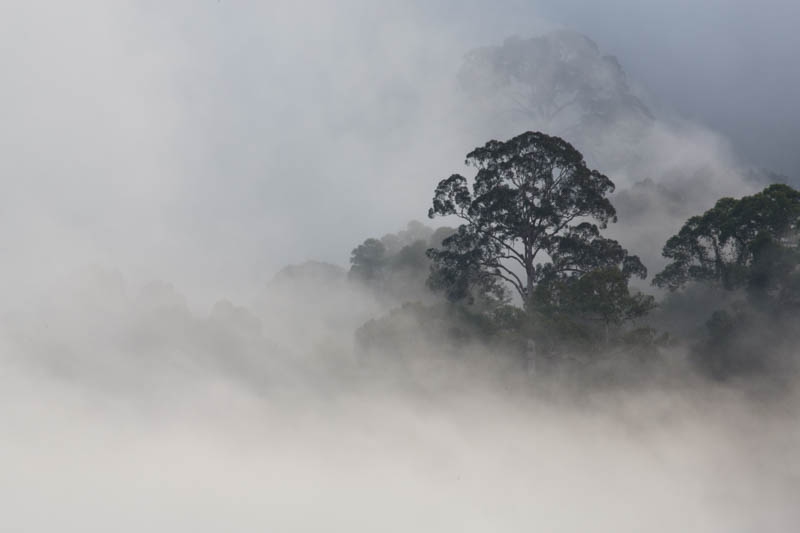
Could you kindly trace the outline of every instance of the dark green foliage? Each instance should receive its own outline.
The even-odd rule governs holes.
[[[646,277],[646,269],[636,256],[631,256],[618,242],[601,236],[600,230],[616,220],[616,212],[606,196],[615,189],[610,179],[597,171],[588,168],[580,153],[564,140],[541,133],[527,132],[506,142],[492,141],[468,154],[466,162],[478,169],[470,192],[465,176],[455,175],[438,183],[429,217],[454,215],[463,220],[457,232],[443,241],[441,248],[428,250],[434,266],[428,283],[433,288],[441,291],[452,301],[474,300],[475,294],[490,295],[502,302],[505,283],[514,289],[527,307],[535,292],[563,287],[584,287],[592,277],[582,284],[577,281],[595,272],[617,272],[626,292],[628,279],[633,275]],[[611,303],[616,308],[630,307],[630,300]],[[550,303],[559,302],[560,298],[547,298]],[[619,291],[607,296],[622,296]]]
[[[761,322],[760,318],[741,305],[731,311],[721,310],[714,311],[705,324],[707,335],[703,340],[692,347],[691,356],[694,363],[703,373],[715,379],[722,380],[737,376],[760,373],[766,369],[771,350],[775,345],[771,338],[775,332],[768,322]]]
[[[794,350],[786,350],[778,343],[778,339],[797,338],[795,329],[800,303],[800,251],[797,240],[800,218],[800,192],[785,185],[776,184],[766,187],[762,192],[739,199],[724,198],[704,214],[690,218],[677,235],[669,239],[664,248],[664,255],[673,261],[653,279],[655,284],[675,291],[693,283],[715,287],[738,298],[729,309],[717,309],[705,323],[705,336],[693,347],[693,358],[698,367],[718,379],[751,374],[789,362],[785,356],[781,361],[777,354],[791,354]]]
[[[351,268],[349,274],[350,280],[362,283],[374,290],[377,295],[397,303],[430,299],[430,295],[426,287],[426,282],[430,269],[430,260],[426,253],[428,248],[440,246],[442,240],[455,231],[446,227],[434,230],[416,221],[411,221],[406,229],[397,233],[384,235],[381,239],[369,238],[351,252]]]
[[[539,284],[534,292],[531,305],[528,310],[532,329],[529,333],[530,337],[537,339],[539,352],[553,354],[568,352],[575,354],[595,352],[599,349],[608,350],[618,350],[652,345],[653,332],[647,328],[639,330],[624,327],[627,323],[642,318],[655,308],[654,297],[631,291],[628,286],[628,277],[618,268],[597,269],[579,277],[558,278]],[[642,336],[646,330],[648,335]]]
[[[775,184],[766,188],[760,193],[737,200],[732,198],[721,198],[713,208],[701,215],[690,218],[676,235],[668,240],[662,254],[672,262],[652,280],[655,285],[675,290],[690,282],[714,283],[726,290],[750,288],[775,291],[777,281],[791,275],[797,262],[796,234],[800,220],[800,193],[787,185]]]
[[[506,278],[484,268],[485,262],[491,261],[486,248],[476,243],[478,236],[462,224],[457,232],[444,240],[440,249],[431,248],[428,253],[434,264],[428,279],[428,285],[432,290],[443,293],[449,301],[473,304],[477,301],[501,303],[507,301],[507,292],[501,280]]]
[[[610,329],[617,327],[628,321],[643,317],[655,307],[654,297],[638,293],[630,293],[627,274],[617,268],[595,269],[581,277],[556,278],[552,282],[540,283],[534,294],[534,301],[537,309],[545,315],[564,317],[574,323],[582,325],[586,329],[600,329],[607,338]]]
[[[351,278],[355,278],[370,283],[376,283],[381,281],[384,275],[384,268],[387,262],[386,255],[386,248],[382,242],[374,238],[370,238],[353,250],[350,261],[352,266],[349,274]]]
[[[747,286],[750,297],[758,305],[773,305],[778,309],[797,311],[800,306],[800,251],[795,236],[777,239],[767,233],[762,233],[751,244],[752,258],[747,278]],[[797,232],[793,227],[792,232]]]

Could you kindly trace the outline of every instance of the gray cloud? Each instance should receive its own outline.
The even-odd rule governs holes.
[[[699,3],[687,0],[673,2],[618,0],[599,2],[553,2],[543,0],[538,3],[539,13],[592,36],[618,57],[629,72],[640,81],[665,105],[672,107],[684,115],[721,131],[733,140],[737,152],[751,163],[793,176],[798,174],[800,163],[794,146],[800,132],[800,108],[793,88],[800,82],[800,66],[794,57],[800,42],[795,26],[800,17],[800,4],[790,0],[774,0],[758,3],[734,0],[719,0]]]
[[[765,38],[778,13],[756,15],[743,6],[728,7],[725,27],[707,25],[721,7],[713,4],[685,21],[687,5],[675,3],[627,9],[629,4],[547,4],[466,2],[433,6],[421,3],[318,2],[299,7],[286,3],[182,2],[160,5],[153,3],[103,3],[86,0],[66,6],[45,6],[36,2],[4,7],[4,122],[0,132],[10,150],[2,162],[4,230],[7,247],[6,269],[26,279],[50,279],[54,273],[90,262],[119,265],[138,279],[182,277],[204,303],[224,294],[244,295],[286,263],[312,257],[344,263],[348,249],[368,235],[389,232],[425,212],[433,182],[456,169],[465,152],[486,138],[480,131],[465,130],[453,84],[464,53],[474,46],[497,43],[510,34],[530,35],[561,24],[578,28],[620,57],[623,67],[679,112],[704,118],[683,103],[713,110],[731,101],[771,102],[751,128],[733,128],[739,131],[757,131],[782,104],[781,117],[791,116],[792,103],[773,93],[791,85],[792,67],[784,22]],[[754,105],[712,113],[745,119]],[[793,136],[775,135],[762,145],[778,148]],[[705,38],[709,45],[707,54],[691,53]],[[781,5],[782,20],[790,20],[791,6]],[[686,39],[671,32],[685,26]],[[752,53],[738,54],[735,43]],[[657,20],[663,32],[651,31]],[[611,16],[626,9],[626,18]],[[748,66],[762,60],[756,72]]]

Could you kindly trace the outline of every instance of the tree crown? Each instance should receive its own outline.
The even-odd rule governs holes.
[[[753,280],[754,267],[762,265],[767,253],[775,253],[775,246],[787,252],[796,248],[795,238],[800,222],[800,192],[782,184],[773,184],[756,194],[739,199],[721,198],[713,208],[700,215],[689,218],[679,232],[668,240],[661,254],[672,261],[654,278],[653,283],[660,287],[676,290],[690,282],[705,282],[718,285],[727,291],[748,286]]]
[[[616,220],[616,211],[607,197],[614,189],[613,181],[598,171],[589,169],[580,153],[565,140],[538,132],[526,132],[505,142],[493,140],[469,153],[465,162],[477,168],[471,191],[464,176],[455,174],[440,182],[436,188],[429,217],[454,215],[463,221],[457,232],[443,241],[443,248],[428,250],[434,264],[432,287],[445,289],[451,300],[466,297],[468,285],[500,280],[509,283],[526,303],[537,284],[548,278],[580,276],[599,268],[618,267],[625,276],[646,276],[646,270],[637,257],[631,256],[616,241],[602,237],[599,231]]]

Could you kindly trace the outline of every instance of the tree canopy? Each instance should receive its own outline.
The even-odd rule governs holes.
[[[350,261],[352,266],[349,275],[352,278],[356,278],[366,282],[380,282],[383,276],[383,269],[387,262],[385,245],[379,239],[369,238],[355,248],[351,253],[351,257]]]
[[[607,197],[614,189],[613,181],[598,171],[589,169],[580,153],[565,140],[538,132],[526,132],[505,142],[493,140],[467,154],[466,163],[477,168],[471,191],[464,176],[455,174],[441,181],[436,188],[429,217],[454,215],[463,221],[456,232],[443,241],[441,248],[427,251],[433,263],[430,285],[441,290],[453,301],[469,298],[471,287],[498,292],[498,284],[509,283],[527,306],[539,283],[577,279],[596,270],[617,269],[626,281],[633,275],[645,277],[647,272],[638,257],[629,254],[617,241],[603,237],[600,232],[610,222],[616,222],[616,211]]]
[[[761,289],[768,291],[779,290],[775,285],[795,272],[798,262],[797,233],[800,222],[800,192],[782,184],[773,184],[756,194],[739,199],[721,198],[713,208],[700,215],[691,217],[675,236],[671,237],[664,246],[662,254],[671,261],[653,280],[654,284],[674,291],[690,282],[710,283],[726,290],[742,288]]]
[[[722,198],[709,210],[688,220],[676,235],[668,239],[662,254],[672,261],[654,279],[655,284],[674,292],[685,287],[721,289],[718,294],[734,298],[720,298],[718,307],[706,322],[706,336],[692,348],[691,357],[700,368],[717,379],[725,379],[731,376],[758,373],[769,367],[780,368],[784,363],[778,355],[784,350],[789,354],[797,352],[784,344],[795,342],[797,313],[800,308],[800,250],[798,246],[798,232],[800,221],[800,192],[782,184],[773,184],[756,194],[739,198]]]
[[[349,279],[374,290],[375,294],[386,300],[399,302],[410,301],[427,301],[434,298],[426,286],[431,262],[426,253],[429,248],[440,246],[443,239],[453,232],[452,228],[442,227],[435,230],[417,221],[411,221],[404,230],[384,235],[380,239],[368,238],[351,251]]]

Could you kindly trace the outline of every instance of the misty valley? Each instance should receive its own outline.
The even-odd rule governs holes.
[[[9,5],[1,34],[5,101],[3,172],[0,335],[0,531],[211,531],[517,531],[790,532],[800,526],[800,162],[793,150],[798,98],[781,92],[799,69],[776,63],[791,44],[800,10],[776,0],[770,9],[613,2],[568,7],[557,2],[314,2],[302,8],[289,3],[181,2],[166,4],[81,0],[75,6]],[[767,94],[759,120],[741,103],[756,94]],[[674,75],[694,69],[682,85],[670,79],[666,55],[675,56]],[[713,77],[730,81],[731,96],[720,95]],[[691,47],[708,40],[704,55]]]

